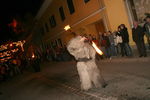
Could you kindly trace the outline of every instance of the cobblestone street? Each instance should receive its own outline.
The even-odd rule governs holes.
[[[70,62],[53,62],[43,63],[42,66],[42,72],[36,73],[32,73],[29,71],[25,72],[23,75],[19,76],[16,77],[11,80],[9,80],[6,82],[1,83],[0,88],[0,100],[34,100],[32,99],[39,100],[150,100],[150,75],[149,77],[150,69],[150,58],[114,58],[111,60],[106,60],[98,61],[98,64],[104,77],[108,84],[109,85],[105,88],[94,88],[86,92],[80,90],[80,84],[79,79],[76,68],[76,64],[74,61]]]

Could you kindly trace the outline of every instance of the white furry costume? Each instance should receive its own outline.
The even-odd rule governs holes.
[[[86,43],[84,42],[85,38],[80,36],[76,36],[76,37],[70,40],[68,44],[67,48],[70,54],[72,54],[78,62],[77,63],[77,68],[81,83],[81,89],[86,90],[90,89],[92,86],[92,82],[96,87],[100,87],[100,84],[105,87],[106,85],[104,80],[100,74],[100,72],[95,62],[95,56],[96,52],[92,46],[88,43]]]

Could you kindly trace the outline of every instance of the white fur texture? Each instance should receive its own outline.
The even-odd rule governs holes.
[[[87,90],[91,88],[92,88],[92,84],[96,85],[94,86],[96,87],[100,87],[104,82],[104,80],[100,74],[100,72],[95,62],[95,56],[96,52],[92,46],[88,43],[84,43],[83,38],[84,37],[78,36],[69,41],[67,48],[71,55],[72,54],[78,61],[78,58],[92,58],[92,59],[85,62],[77,62],[77,68],[80,79],[81,85],[81,89],[83,90]]]

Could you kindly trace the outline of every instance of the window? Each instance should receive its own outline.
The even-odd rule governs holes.
[[[73,1],[74,0],[67,0],[68,7],[71,15],[72,14],[75,12]]]
[[[54,15],[52,15],[49,20],[50,20],[50,25],[51,27],[55,27],[56,25],[56,21]]]
[[[62,21],[66,20],[65,19],[65,15],[64,12],[63,7],[60,7],[59,10],[60,16]]]
[[[48,24],[46,22],[45,25],[46,32],[49,32]]]
[[[84,0],[85,3],[89,2],[91,0]]]

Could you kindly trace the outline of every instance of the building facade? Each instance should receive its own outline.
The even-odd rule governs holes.
[[[45,0],[45,4],[44,2],[36,17],[37,22],[36,31],[42,32],[41,33],[43,42],[49,45],[49,44],[53,46],[62,46],[67,44],[67,42],[74,36],[69,32],[71,31],[65,31],[64,28],[66,25],[70,25],[72,31],[77,33],[78,34],[91,34],[97,37],[98,39],[99,34],[109,31],[113,31],[117,30],[118,25],[123,24],[127,26],[131,41],[131,28],[133,19],[131,14],[131,10],[129,9],[128,0]],[[131,43],[132,45],[132,40]]]

